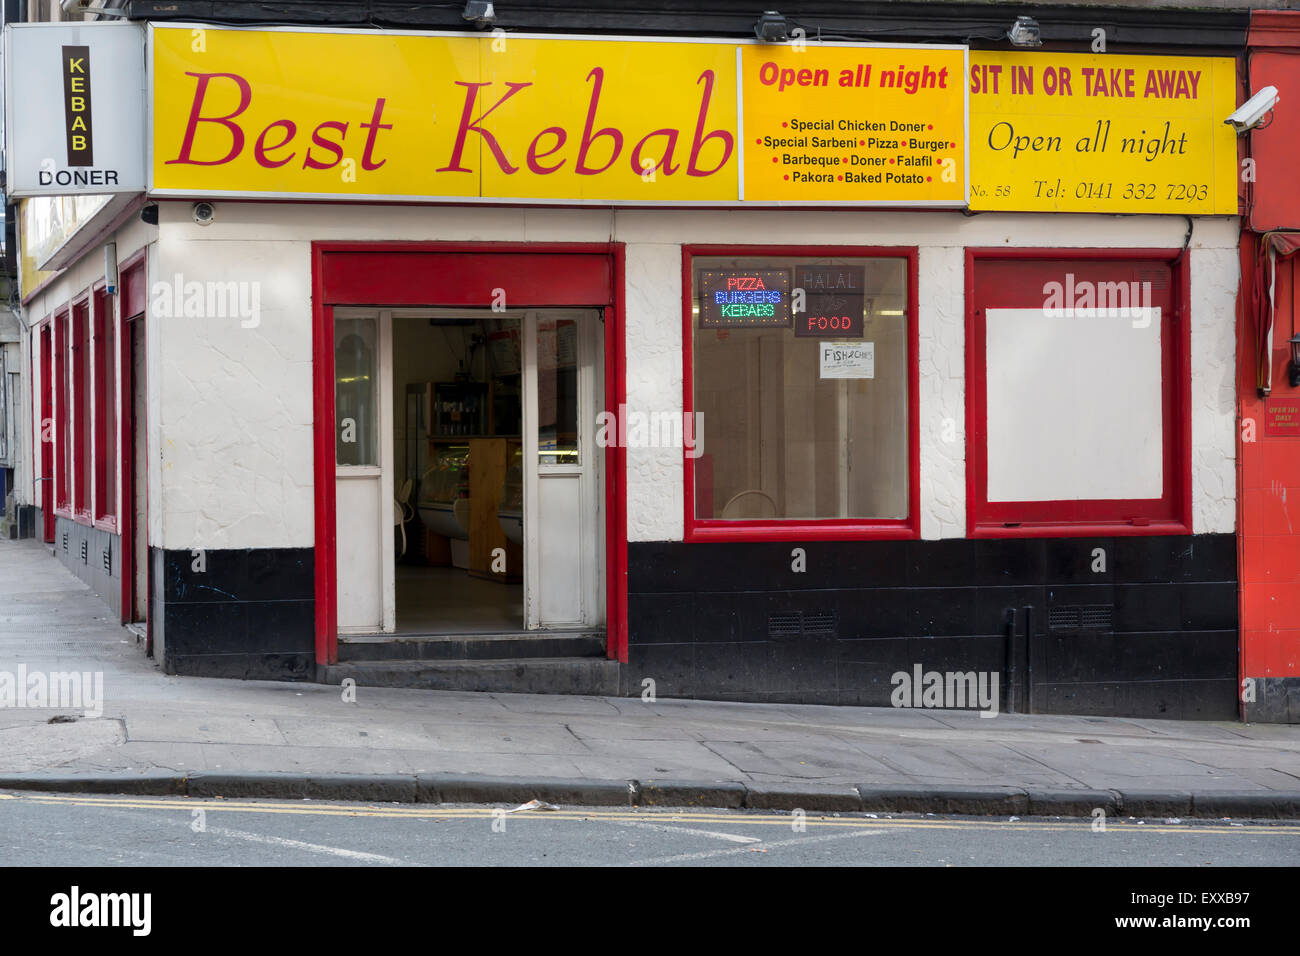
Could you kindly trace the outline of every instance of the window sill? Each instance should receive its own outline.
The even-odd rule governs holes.
[[[919,529],[912,520],[881,522],[847,522],[830,520],[773,522],[769,521],[726,521],[705,519],[688,523],[684,535],[685,542],[739,542],[842,540],[906,540],[919,538]]]
[[[1059,537],[1171,536],[1192,534],[1191,526],[1181,521],[1152,519],[1139,523],[1124,521],[1080,523],[1027,522],[1013,525],[986,522],[973,525],[968,530],[968,537],[974,539],[1007,538]]]
[[[106,531],[114,534],[118,533],[118,524],[115,516],[102,516],[93,522],[93,526],[97,529]]]

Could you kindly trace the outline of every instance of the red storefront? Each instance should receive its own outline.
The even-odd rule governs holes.
[[[1300,250],[1300,192],[1295,189],[1294,158],[1300,147],[1300,127],[1290,120],[1295,103],[1300,102],[1300,12],[1254,11],[1248,36],[1246,64],[1249,95],[1273,86],[1279,93],[1276,115],[1248,133],[1242,172],[1249,205],[1242,225],[1238,387],[1241,419],[1239,465],[1239,548],[1243,717],[1270,722],[1300,722],[1300,523],[1292,515],[1300,501],[1300,383],[1300,367],[1293,362],[1293,351],[1300,352],[1300,341],[1290,342],[1300,329],[1300,274],[1296,252]]]

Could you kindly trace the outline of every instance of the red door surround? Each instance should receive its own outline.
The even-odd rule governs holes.
[[[315,627],[317,664],[337,663],[337,576],[336,553],[333,331],[335,306],[440,307],[582,307],[603,309],[605,317],[605,407],[616,411],[625,400],[623,271],[624,253],[622,244],[410,243],[356,243],[316,242],[312,244],[315,531]],[[621,447],[606,448],[607,655],[625,662],[627,658],[626,581],[625,452]]]

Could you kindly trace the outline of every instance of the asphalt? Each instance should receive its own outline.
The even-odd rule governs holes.
[[[20,793],[0,796],[0,840],[6,867],[248,866],[828,866],[1240,867],[1294,867],[1300,864],[1300,825],[1277,821],[1230,822],[1182,819],[1114,820],[1101,829],[1090,819],[776,812],[769,811],[588,807],[522,812],[477,806]],[[1186,891],[1189,874],[1159,876]],[[1109,881],[1110,902],[1125,901],[1118,883]],[[175,910],[159,896],[154,902],[155,914]],[[12,899],[12,912],[25,910]]]
[[[336,685],[183,678],[163,674],[95,595],[36,542],[0,541],[0,672],[84,671],[103,674],[102,715],[46,708],[0,707],[0,790],[449,803],[520,803],[536,798],[567,806],[654,806],[1080,816],[1186,817],[1300,819],[1300,726],[1004,714],[988,720],[973,712],[622,698],[462,693],[358,687],[351,703]]]

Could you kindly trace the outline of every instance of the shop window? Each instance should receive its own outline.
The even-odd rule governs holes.
[[[913,536],[915,505],[913,255],[907,250],[695,250],[686,251],[684,282],[688,290],[685,442],[688,538]]]
[[[65,311],[54,317],[54,403],[56,453],[56,511],[67,512],[70,508],[71,420],[70,386],[67,368],[69,344],[69,313]]]
[[[1184,318],[1185,266],[1144,253],[1140,258],[1125,258],[1110,249],[1096,253],[968,254],[972,293],[968,306],[968,532],[973,535],[1185,533],[1191,522],[1187,494],[1189,484],[1188,334]]]
[[[377,371],[376,362],[377,324],[373,317],[352,319],[338,318],[335,322],[335,362],[336,464],[348,466],[375,466],[379,464]]]
[[[73,398],[72,407],[74,416],[72,470],[75,511],[80,515],[88,515],[91,507],[90,494],[92,450],[91,423],[91,367],[89,351],[90,337],[90,312],[88,300],[73,306]]]
[[[113,521],[116,511],[117,412],[115,328],[113,300],[101,290],[96,292],[94,299],[94,405],[95,471],[94,494],[95,502],[94,515],[97,520]]]

